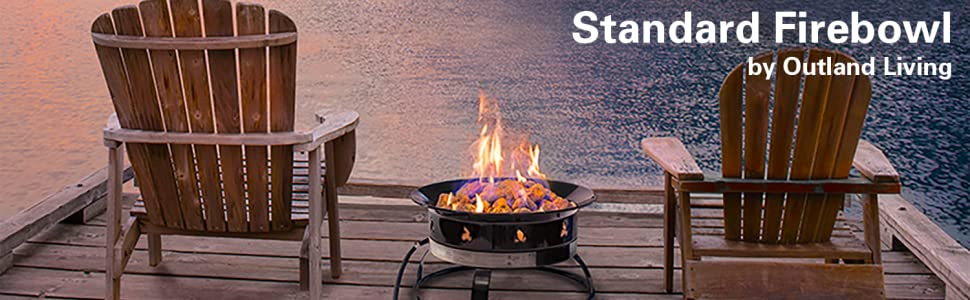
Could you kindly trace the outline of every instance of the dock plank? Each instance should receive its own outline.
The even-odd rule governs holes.
[[[904,199],[895,195],[883,196],[879,198],[879,213],[881,221],[885,223],[896,239],[900,241],[946,283],[949,290],[947,296],[956,299],[970,299],[970,251],[955,241],[918,210]]]
[[[222,298],[228,295],[244,299],[304,299],[307,293],[299,290],[299,242],[237,239],[209,237],[163,236],[163,262],[157,267],[148,267],[147,237],[140,239],[122,281],[122,296],[133,299]],[[344,252],[343,275],[337,280],[324,275],[324,293],[332,299],[386,299],[391,297],[391,289],[401,258],[416,240],[427,235],[425,213],[407,200],[380,201],[372,197],[342,196],[341,229]],[[680,294],[663,294],[662,248],[660,216],[632,208],[626,213],[615,213],[617,207],[582,212],[578,220],[585,220],[579,229],[579,252],[590,266],[600,299],[678,299]],[[51,229],[33,237],[13,251],[12,268],[0,278],[0,296],[89,299],[102,297],[104,227],[103,217],[97,217],[87,224],[56,224]],[[947,286],[911,253],[886,249],[883,255],[886,275],[887,298],[892,299],[943,299]],[[498,272],[492,278],[492,299],[585,299],[578,287],[559,278],[531,271]],[[472,274],[458,274],[427,283],[422,292],[423,299],[463,299],[468,297]],[[722,224],[719,204],[712,200],[701,201],[698,219],[712,230]],[[429,255],[425,267],[426,273],[449,265]],[[406,272],[404,283],[412,282],[418,260],[423,251],[419,251]],[[560,267],[573,271],[579,271],[575,263],[561,263]],[[323,270],[328,273],[328,250],[324,248]],[[404,289],[402,296],[411,297],[409,289]]]
[[[352,221],[341,221],[341,240],[373,240],[413,242],[427,237],[428,230],[426,223],[400,222]],[[660,236],[662,229],[658,228],[618,228],[590,227],[577,230],[581,246],[605,246],[628,247],[662,247],[662,241]],[[82,226],[78,227],[62,226],[60,232],[81,232],[91,230]],[[329,232],[322,232],[322,237],[327,237]],[[103,226],[103,224],[92,224],[86,226]],[[391,227],[395,230],[387,230]]]
[[[165,253],[164,267],[153,268],[148,266],[148,251],[140,250],[134,253],[126,272],[132,274],[189,277],[202,277],[293,282],[298,282],[299,267],[297,259],[272,256],[243,256],[197,253]],[[103,253],[98,248],[45,245],[44,251],[27,254],[37,248],[29,247],[17,252],[16,267],[27,267],[75,271],[104,272]],[[623,293],[661,293],[661,270],[644,268],[636,269],[601,268],[595,267],[590,270],[597,281],[597,291]],[[324,277],[324,284],[344,284],[392,287],[399,266],[399,262],[348,260],[344,265],[345,270],[339,279]],[[531,270],[494,272],[491,283],[492,290],[580,291],[579,287],[562,278]],[[471,281],[471,273],[463,276],[447,277],[428,283],[427,287],[448,288],[468,288]],[[405,284],[413,282],[418,264],[410,264],[404,279]],[[431,272],[449,266],[442,264],[427,264],[424,272]],[[325,274],[329,266],[324,259],[323,264]],[[523,286],[523,282],[529,282],[529,286]],[[579,269],[569,267],[573,272]]]
[[[27,209],[0,223],[0,257],[5,255],[30,237],[46,230],[51,226],[70,216],[77,211],[105,195],[107,188],[106,182],[108,174],[107,168],[103,168],[89,175],[76,184],[67,186]],[[129,167],[124,170],[125,181],[133,176]],[[0,268],[0,274],[4,270]]]
[[[136,251],[126,272],[133,274],[184,277],[193,277],[296,282],[298,278],[298,267],[296,257],[283,257],[267,253],[242,256],[230,254],[211,254],[203,252],[180,252],[166,251],[163,267],[153,268],[147,266],[147,253],[145,249]],[[16,266],[86,272],[102,272],[101,258],[103,254],[96,246],[85,247],[30,243],[17,250]],[[593,266],[592,272],[597,284],[597,289],[603,292],[634,293],[661,293],[661,270],[657,268],[603,268]],[[348,259],[344,275],[337,281],[325,276],[325,283],[376,286],[388,286],[393,282],[398,262],[375,258],[371,261]],[[943,284],[923,268],[923,275],[893,275],[891,268],[887,268],[887,289],[891,298],[942,298]],[[577,289],[559,280],[530,272],[518,272],[514,274],[497,273],[493,279],[493,289],[505,291],[526,279],[540,287],[556,286],[560,289],[571,290]],[[467,288],[467,278],[449,277],[428,285],[433,288]],[[894,260],[914,264],[912,258],[889,256]],[[404,282],[411,282],[415,265],[411,265]],[[426,270],[432,271],[443,266],[439,263],[431,263]],[[326,259],[322,262],[326,270]]]
[[[219,299],[232,294],[234,299],[306,299],[306,293],[299,290],[298,283],[249,280],[240,280],[188,277],[164,277],[126,273],[122,287],[122,296],[134,299]],[[17,267],[10,270],[11,278],[0,283],[0,293],[10,295],[41,297],[56,297],[86,299],[100,299],[102,291],[97,288],[104,281],[103,273],[93,272],[54,270]],[[326,285],[324,291],[331,299],[389,299],[392,290],[386,287],[347,285]],[[491,293],[494,299],[586,299],[584,294],[570,292],[550,292],[504,291],[498,290]],[[469,291],[462,289],[430,289],[422,289],[422,299],[459,299],[468,297]],[[598,293],[598,299],[676,299],[680,296],[672,295]],[[407,299],[411,298],[410,289],[403,289],[402,296]]]
[[[260,255],[295,258],[299,253],[300,242],[287,241],[259,240],[209,237],[163,236],[162,244],[164,250],[191,253],[231,254],[253,256]],[[661,254],[658,247],[633,248],[629,247],[601,247],[588,246],[578,248],[589,266],[600,267],[637,268],[660,268]],[[348,260],[400,261],[406,251],[413,245],[414,241],[354,240],[343,240],[344,256]],[[31,242],[90,247],[99,247],[103,245],[104,237],[104,228],[85,227],[93,230],[75,230],[67,229],[53,230],[38,237]],[[147,239],[142,236],[135,248],[140,250],[147,249]],[[325,247],[322,252],[325,258],[329,257],[329,250]],[[439,263],[437,259],[429,257],[429,263]],[[413,257],[414,262],[418,257]]]
[[[168,252],[225,254],[229,255],[270,256],[296,258],[300,243],[288,241],[255,240],[209,237],[163,236],[163,247]],[[591,267],[639,268],[660,268],[661,244],[633,247],[585,246],[581,236],[579,250]],[[345,239],[343,243],[349,260],[361,260],[398,262],[414,242],[406,240],[397,241],[358,239]],[[100,247],[104,239],[104,229],[98,226],[86,225],[70,225],[64,224],[31,240],[35,244],[66,245],[88,247]],[[929,270],[910,254],[896,251],[884,253],[886,272],[890,274],[932,274]],[[147,249],[147,239],[142,236],[135,249],[143,250]],[[344,222],[346,230],[354,228],[354,222]],[[432,264],[441,263],[437,258],[429,257],[428,262]],[[325,247],[323,254],[326,259],[329,253]],[[412,261],[417,262],[418,258],[413,256]],[[675,263],[679,268],[679,258]]]

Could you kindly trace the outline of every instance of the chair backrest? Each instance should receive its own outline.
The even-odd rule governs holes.
[[[294,128],[296,58],[296,26],[286,15],[275,10],[265,11],[261,6],[241,3],[234,6],[226,0],[145,0],[134,6],[122,6],[100,16],[92,24],[92,35],[121,128],[162,132],[235,133],[292,132]],[[285,231],[292,229],[291,211],[293,168],[293,146],[226,146],[129,143],[126,147],[139,184],[149,222],[157,226],[200,231],[258,232]]]
[[[789,75],[782,69],[786,59],[795,58],[800,62],[855,63],[853,58],[842,53],[827,50],[798,48],[765,53],[752,58],[755,63],[777,62],[773,82],[762,75],[747,75],[745,62],[738,66],[727,76],[720,90],[720,106],[723,178],[734,178],[792,180],[837,179],[847,178],[869,104],[871,88],[870,78],[864,75],[820,75],[819,68],[801,68],[801,74]],[[844,195],[838,194],[755,193],[729,193],[724,195],[724,222],[726,239],[768,243],[800,243],[823,242],[830,239]]]

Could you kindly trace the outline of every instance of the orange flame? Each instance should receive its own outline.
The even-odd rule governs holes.
[[[447,205],[451,207],[451,209],[456,210],[457,210],[459,206],[462,203],[455,202],[454,199],[454,195],[453,193],[449,193],[447,197]]]
[[[525,173],[528,178],[546,179],[545,175],[539,170],[539,146],[530,144],[527,138],[519,145],[512,149],[512,159],[507,161],[504,155],[502,139],[505,134],[499,108],[496,102],[488,98],[484,91],[479,91],[479,110],[477,119],[481,129],[474,148],[476,149],[475,158],[473,165],[473,177],[478,177],[481,182],[488,177],[490,182],[494,182],[494,177],[514,177],[523,183],[527,179],[521,174]],[[528,157],[528,162],[516,162],[516,157]]]
[[[484,200],[478,195],[476,195],[476,206],[475,210],[477,213],[481,213],[484,212]]]
[[[515,243],[522,243],[526,241],[527,239],[526,235],[520,230],[517,230],[516,233],[515,239]]]
[[[461,236],[461,240],[465,242],[468,242],[472,240],[470,233],[470,231],[466,228],[468,227],[463,227],[463,233]]]
[[[527,179],[521,175],[520,171],[518,170],[516,170],[515,173],[516,178],[519,182],[526,183],[527,181]]]
[[[567,204],[575,206],[572,202],[563,198],[551,191],[545,181],[547,177],[540,171],[539,164],[540,147],[529,142],[527,135],[517,135],[513,136],[520,143],[508,143],[502,139],[506,137],[497,103],[489,98],[480,90],[477,121],[480,128],[478,138],[473,146],[474,159],[471,177],[479,180],[465,183],[453,193],[439,195],[437,206],[463,212],[502,214],[538,212],[568,208]],[[526,237],[521,231],[517,237],[522,242]],[[515,147],[505,147],[510,144],[515,144]]]
[[[534,178],[545,179],[546,177],[539,169],[538,161],[540,150],[538,143],[531,148],[529,150],[529,158],[530,162],[528,170],[528,175],[534,177]]]

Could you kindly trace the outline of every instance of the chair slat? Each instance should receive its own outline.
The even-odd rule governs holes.
[[[744,179],[764,179],[765,174],[766,144],[769,118],[768,114],[771,95],[771,81],[763,75],[753,75],[747,74],[745,82],[745,87],[744,162]],[[759,241],[763,199],[763,193],[743,193],[743,232],[742,241]],[[770,63],[773,58],[770,52],[753,58],[754,63]]]
[[[802,92],[802,102],[800,112],[798,116],[798,127],[795,132],[795,144],[792,156],[791,171],[789,178],[793,180],[812,179],[812,167],[814,162],[821,120],[831,78],[832,77],[816,75],[805,76],[805,83]],[[782,224],[781,243],[792,243],[798,241],[799,231],[805,210],[807,194],[788,194],[788,199],[785,203],[784,221]],[[808,61],[816,61],[834,56],[831,52],[814,49],[808,51]]]
[[[871,83],[868,76],[863,75],[855,77],[850,103],[845,118],[845,124],[843,131],[833,174],[833,178],[847,178],[852,165],[852,161],[856,151],[871,97]],[[823,211],[823,218],[820,224],[821,228],[826,228],[831,227],[835,220],[833,216],[837,215],[842,203],[841,201],[826,201]],[[826,241],[831,237],[831,231],[821,231],[818,237],[819,240]]]
[[[142,129],[160,131],[164,130],[164,124],[158,106],[158,102],[151,71],[151,67],[147,51],[143,49],[121,49],[128,77],[133,123],[138,129]],[[172,165],[170,153],[167,145],[146,145],[144,149],[147,156],[147,164],[140,164],[141,172],[136,172],[151,180],[142,180],[142,186],[152,190],[148,193],[156,198],[149,202],[157,202],[166,226],[174,228],[184,228],[178,200],[177,186]],[[118,35],[143,36],[143,32],[139,12],[135,6],[123,6],[112,11],[112,15]]]
[[[245,83],[240,86],[241,94],[242,116],[243,130],[247,133],[264,133],[268,131],[268,125],[266,67],[266,48],[261,48],[239,49],[239,64],[240,82]],[[249,199],[250,231],[259,232],[265,232],[270,230],[268,202],[268,151],[266,146],[245,146],[247,190]],[[263,7],[251,4],[239,3],[237,7],[237,29],[238,35],[258,35],[266,33]]]
[[[337,187],[342,186],[348,181],[354,165],[356,156],[356,135],[354,130],[339,137],[332,141],[334,148],[335,163],[332,167],[335,171],[334,180]]]
[[[149,50],[162,116],[168,132],[189,132],[188,119],[185,112],[185,102],[182,95],[182,88],[177,59],[177,53],[173,50]],[[205,230],[200,193],[195,173],[194,156],[191,145],[169,144],[179,190],[179,204],[186,229],[195,230]],[[144,26],[145,36],[152,37],[173,37],[167,3],[163,0],[147,0],[141,2],[139,6]]]
[[[796,180],[811,179],[812,169],[819,140],[818,138],[821,120],[828,89],[832,77],[816,75],[805,76],[802,97],[802,102],[799,114],[789,179]],[[784,212],[781,239],[781,243],[792,243],[797,241],[806,203],[805,194],[788,194]],[[833,53],[811,49],[808,55],[809,61],[817,61],[826,57],[831,57]]]
[[[791,157],[791,147],[794,135],[794,129],[798,106],[800,88],[802,75],[790,75],[781,68],[776,66],[775,81],[775,87],[772,116],[771,134],[766,179],[788,179],[789,163]],[[762,240],[770,243],[777,242],[779,237],[782,218],[782,211],[785,197],[785,193],[768,193],[765,197],[765,211]],[[794,57],[800,60],[804,57],[805,49],[798,48],[779,51],[776,61],[779,66],[788,58]]]
[[[209,73],[217,132],[224,133],[237,133],[241,131],[235,50],[208,50]],[[225,198],[228,230],[232,232],[245,232],[249,230],[246,209],[244,183],[242,167],[242,146],[219,146],[219,158],[222,175],[222,184]],[[208,0],[203,2],[203,12],[206,36],[234,36],[233,13],[231,2],[224,0]]]
[[[851,165],[851,159],[843,158],[839,161],[840,152],[842,144],[851,144],[853,153],[848,155],[854,155],[855,146],[858,142],[858,135],[851,140],[846,140],[845,130],[847,126],[858,127],[859,133],[864,122],[864,117],[853,120],[847,119],[848,112],[853,105],[855,101],[860,101],[854,95],[856,76],[834,76],[830,95],[826,123],[830,126],[827,130],[822,132],[822,138],[830,142],[825,144],[826,149],[825,158],[825,178],[839,179],[848,177],[848,170],[843,167]],[[819,203],[817,227],[809,240],[821,242],[827,241],[831,234],[831,228],[844,200],[844,194],[832,194],[826,196],[825,201]],[[839,54],[836,59],[840,63],[855,63],[854,59],[843,54]],[[844,175],[837,172],[841,169],[845,169]]]
[[[827,179],[832,178],[840,144],[846,115],[850,102],[854,79],[854,75],[833,75],[826,96],[819,134],[815,161],[812,175],[812,179]],[[820,224],[823,218],[823,208],[825,202],[835,202],[839,203],[844,199],[844,194],[830,194],[826,195],[810,195],[809,197],[825,199],[821,201],[809,201],[806,206],[798,241],[805,242],[818,242],[819,231],[830,231],[832,228],[822,228]],[[852,61],[847,56],[836,53],[831,53],[832,60],[845,63]]]
[[[94,45],[112,98],[112,102],[117,114],[120,125],[125,128],[137,128],[133,117],[135,109],[132,105],[130,92],[128,87],[126,70],[121,55],[120,49],[96,45]],[[131,163],[136,166],[134,170],[138,178],[151,178],[151,173],[142,166],[147,166],[149,161],[147,144],[128,144],[127,149]],[[147,215],[149,221],[156,224],[164,225],[164,220],[157,202],[158,197],[152,185],[144,185],[142,194],[146,201],[145,205],[152,208],[152,212]],[[106,13],[98,17],[92,25],[92,32],[115,34],[113,23],[110,14]]]
[[[199,132],[210,133],[215,132],[215,128],[210,96],[205,52],[201,50],[179,50],[179,60],[181,65],[182,81],[192,132]],[[226,231],[225,215],[220,184],[217,153],[215,146],[195,145],[196,163],[200,185],[202,189],[202,196],[205,214],[206,227],[208,231]],[[199,2],[195,0],[171,0],[171,9],[176,37],[202,37],[202,30]]]
[[[270,47],[269,64],[269,104],[271,116],[270,125],[270,131],[292,131],[294,127],[295,109],[295,92],[296,44],[291,44],[282,46]],[[288,230],[293,226],[290,218],[292,194],[290,187],[292,183],[292,165],[293,159],[292,146],[271,147],[271,190],[272,226],[274,230]],[[290,18],[277,10],[269,10],[269,33],[296,32],[296,27]]]
[[[744,63],[734,69],[726,78],[719,92],[720,117],[721,121],[720,126],[722,153],[722,176],[728,178],[741,178],[742,165],[742,98]],[[741,235],[741,196],[737,193],[727,193],[723,195],[724,201],[725,238],[729,240],[739,240]]]

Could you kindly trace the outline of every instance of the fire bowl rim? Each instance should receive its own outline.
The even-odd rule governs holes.
[[[576,204],[576,206],[557,210],[550,211],[523,213],[505,213],[501,214],[477,213],[458,211],[446,208],[442,208],[432,205],[432,199],[436,200],[440,192],[432,196],[428,193],[442,190],[455,191],[464,183],[474,180],[478,178],[463,178],[438,182],[419,187],[410,193],[411,200],[418,205],[443,216],[473,221],[496,222],[508,221],[512,222],[533,221],[538,219],[561,218],[564,213],[570,213],[594,203],[596,199],[596,195],[590,188],[569,182],[554,180],[546,180],[551,190],[560,196]],[[508,180],[513,178],[500,178],[500,180]],[[568,194],[564,195],[563,190],[568,190]]]

